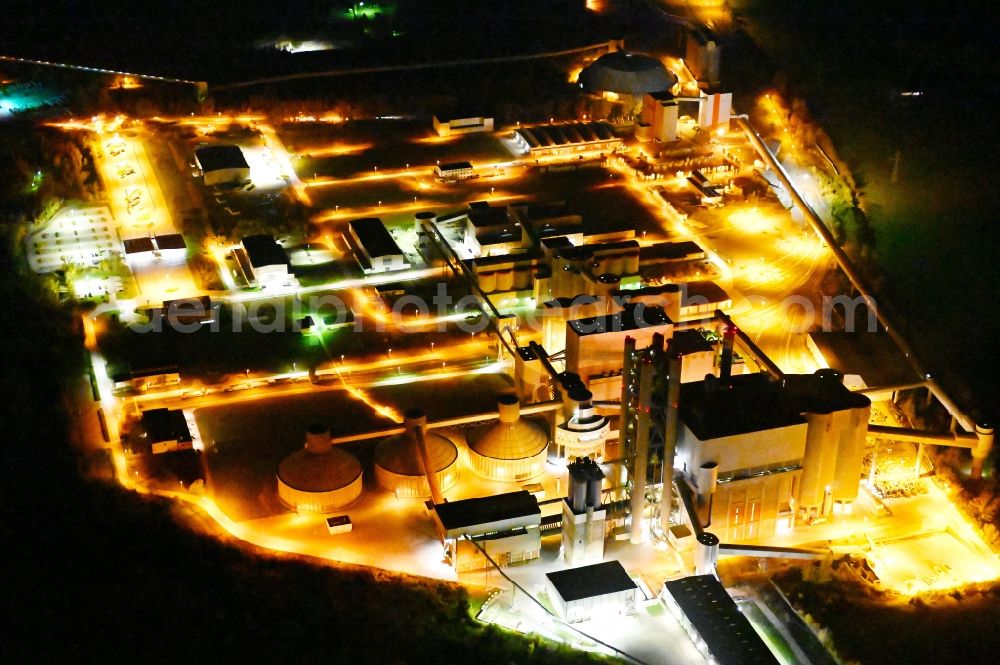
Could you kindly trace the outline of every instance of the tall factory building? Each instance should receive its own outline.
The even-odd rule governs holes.
[[[830,516],[836,504],[847,510],[858,495],[871,400],[845,388],[837,371],[821,370],[810,375],[786,375],[776,380],[764,374],[713,377],[681,386],[679,405],[680,423],[675,466],[698,497],[698,520],[725,541],[733,542],[771,536],[794,525],[795,520]]]
[[[567,496],[563,502],[563,517],[562,550],[564,559],[570,567],[599,562],[603,559],[607,512],[602,501],[602,487],[605,476],[599,465],[591,458],[579,458],[568,465],[568,485]]]

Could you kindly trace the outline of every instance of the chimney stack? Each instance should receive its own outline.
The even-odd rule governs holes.
[[[723,333],[722,349],[720,363],[720,372],[719,377],[722,382],[728,384],[732,375],[732,367],[735,339],[738,329],[735,324],[730,323],[725,326]]]

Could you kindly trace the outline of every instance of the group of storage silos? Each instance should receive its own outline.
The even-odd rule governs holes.
[[[325,426],[309,426],[305,436],[305,446],[289,455],[280,463],[277,473],[278,497],[285,506],[298,512],[330,513],[341,509],[357,500],[363,492],[363,468],[358,458],[331,443],[330,432]],[[416,410],[406,412],[405,432],[384,438],[374,446],[374,476],[378,486],[398,497],[431,498],[436,488],[445,493],[459,480],[459,447],[448,437],[433,430],[427,430],[423,414]],[[477,476],[496,481],[521,482],[540,475],[544,469],[549,439],[541,425],[521,417],[519,401],[515,395],[502,395],[498,401],[497,420],[468,430],[465,437],[468,444],[467,465]],[[452,431],[454,438],[461,439],[461,432]],[[433,477],[424,471],[428,467],[432,470]]]

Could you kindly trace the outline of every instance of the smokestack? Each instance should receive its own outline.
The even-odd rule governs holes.
[[[715,534],[709,532],[705,532],[697,536],[697,543],[695,557],[695,575],[715,574],[719,548],[720,540]]]
[[[635,387],[639,370],[635,338],[626,335],[624,346],[622,380],[622,388],[620,402],[620,419],[619,438],[620,454],[615,465],[614,473],[616,481],[614,485],[625,486],[627,479],[626,475],[628,467],[627,460],[635,451],[635,431],[630,426],[636,406],[635,394]],[[619,493],[615,499],[624,499],[623,494]],[[623,459],[626,463],[622,464]]]
[[[652,390],[655,366],[651,357],[647,355],[640,364],[639,392],[637,410],[637,423],[635,435],[636,444],[632,478],[630,543],[639,544],[643,539],[643,514],[649,451],[649,437],[652,402]]]
[[[702,464],[696,473],[695,481],[697,492],[696,496],[697,502],[698,518],[703,528],[711,526],[711,519],[712,505],[718,477],[718,462],[710,461]]]
[[[404,425],[408,435],[414,439],[418,453],[430,490],[432,501],[435,505],[444,503],[444,499],[437,476],[436,470],[432,464],[424,435],[426,428],[426,417],[422,410],[416,409],[409,409],[404,415]]]
[[[728,384],[732,375],[732,366],[735,338],[738,330],[734,323],[730,323],[726,325],[723,334],[723,340],[721,357],[720,362],[720,380],[724,383]]]
[[[972,451],[973,460],[970,475],[971,479],[981,479],[984,463],[993,448],[995,437],[994,429],[992,425],[987,423],[978,423],[975,427],[975,432],[978,437],[978,444]]]
[[[664,534],[669,530],[670,511],[673,496],[672,492],[673,488],[674,462],[678,432],[678,424],[682,363],[682,358],[680,354],[670,350],[668,357],[668,371],[667,400],[664,424],[664,446],[662,458],[661,480],[662,484],[660,509],[661,515],[661,527]]]
[[[595,462],[591,462],[592,468],[587,483],[587,507],[591,510],[596,510],[600,508],[602,504],[602,487],[604,476]]]
[[[601,490],[602,482],[605,476],[599,465],[592,459],[588,457],[579,457],[567,467],[568,477],[567,502],[574,513],[578,514],[601,508]]]
[[[655,332],[651,338],[651,343],[648,349],[653,357],[663,352],[665,338],[663,334],[659,332]]]

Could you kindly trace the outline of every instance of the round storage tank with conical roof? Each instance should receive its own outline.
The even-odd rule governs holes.
[[[539,475],[543,472],[549,438],[541,426],[521,418],[519,402],[515,395],[503,395],[498,401],[499,420],[469,434],[469,464],[474,472],[488,479],[504,481],[522,481]]]
[[[629,95],[640,97],[647,93],[667,91],[677,83],[677,77],[665,67],[659,59],[645,54],[622,51],[615,51],[602,56],[582,70],[578,80],[584,90],[591,93],[611,92],[622,95]]]
[[[356,500],[362,492],[362,468],[360,462],[351,454],[336,448],[328,448],[325,453],[317,453],[304,449],[292,453],[280,463],[277,474],[278,497],[284,505],[298,512],[329,513],[340,509]]]
[[[414,437],[409,432],[384,439],[375,448],[375,472],[376,480],[382,488],[400,497],[430,497],[431,493],[429,484]],[[424,436],[427,451],[442,491],[448,491],[458,480],[457,447],[448,439],[431,431],[425,431]]]

